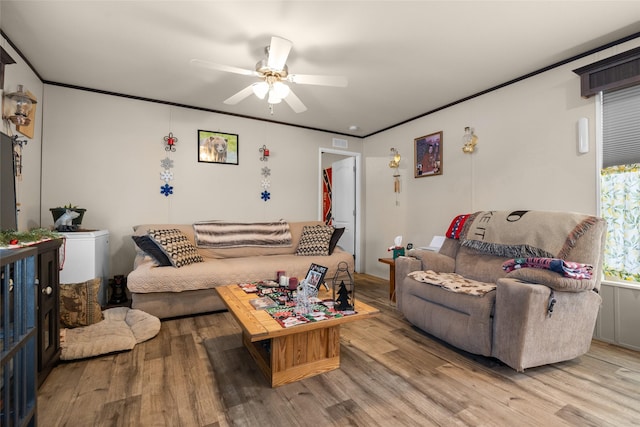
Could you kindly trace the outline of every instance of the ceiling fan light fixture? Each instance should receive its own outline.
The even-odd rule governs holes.
[[[277,95],[274,90],[273,88],[269,90],[268,104],[277,104],[281,102],[282,100],[282,98],[278,96]]]
[[[278,81],[273,84],[272,92],[273,91],[275,95],[276,96],[281,99],[282,99],[286,98],[289,94],[290,92],[290,88],[285,84],[280,81]]]
[[[262,82],[258,82],[251,85],[254,94],[260,99],[263,100],[269,91],[269,84],[263,81]]]

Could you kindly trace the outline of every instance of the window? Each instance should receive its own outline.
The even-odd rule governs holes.
[[[605,246],[604,263],[604,273],[607,278],[640,283],[640,86],[634,86],[629,88],[603,93],[602,98],[603,146],[603,162],[601,172],[601,216],[607,220],[608,230]]]

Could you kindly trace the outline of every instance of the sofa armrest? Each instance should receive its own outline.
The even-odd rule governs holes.
[[[418,249],[414,249],[409,251],[407,255],[415,258],[421,261],[422,266],[417,270],[432,270],[436,272],[451,273],[455,271],[455,259],[437,252]]]
[[[400,256],[395,259],[395,288],[397,309],[401,310],[402,304],[403,280],[411,272],[420,270],[422,264],[420,260],[409,256]]]
[[[520,268],[507,273],[507,278],[518,279],[528,282],[541,284],[558,291],[573,292],[579,292],[593,290],[596,286],[596,281],[595,277],[591,279],[576,279],[568,278],[556,272],[542,269],[530,268]]]
[[[600,296],[594,291],[576,292],[566,292],[554,290],[544,285],[524,282],[513,278],[502,278],[497,281],[496,299],[494,311],[494,331],[492,355],[518,371],[522,371],[527,368],[572,359],[586,353],[589,349],[601,300]],[[549,304],[552,297],[555,301],[552,313],[549,313]]]

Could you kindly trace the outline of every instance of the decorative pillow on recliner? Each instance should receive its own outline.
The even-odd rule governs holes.
[[[340,238],[343,234],[345,230],[345,226],[341,228],[334,228],[334,230],[330,240],[328,253],[330,256],[333,252]]]
[[[203,258],[199,254],[196,248],[180,230],[176,229],[152,230],[148,230],[149,237],[158,245],[169,259],[172,265],[177,268],[199,262],[204,262]]]
[[[148,236],[131,236],[137,246],[148,255],[160,266],[172,266],[171,260],[167,256],[153,240]]]
[[[565,277],[553,271],[533,268],[520,268],[507,273],[506,277],[521,280],[532,283],[544,285],[550,288],[558,291],[573,292],[580,292],[594,289],[595,285],[595,279],[586,280],[586,279],[579,280]]]
[[[72,328],[86,326],[100,322],[103,318],[102,311],[98,299],[101,282],[101,278],[95,278],[82,283],[64,284],[59,284],[60,322],[62,327],[67,328]]]
[[[332,226],[322,225],[318,225],[314,226],[304,226],[303,228],[301,237],[295,254],[303,256],[325,256],[329,254],[329,246],[331,238],[334,232],[334,228]]]

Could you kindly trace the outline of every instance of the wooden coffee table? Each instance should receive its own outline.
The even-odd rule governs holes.
[[[236,284],[216,288],[221,298],[243,330],[243,343],[272,387],[276,387],[339,368],[340,364],[340,324],[376,316],[379,310],[359,301],[355,301],[357,314],[284,328],[264,310],[257,310],[248,302],[257,295],[246,293]],[[319,298],[331,298],[331,292],[319,293]]]

